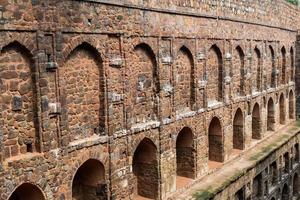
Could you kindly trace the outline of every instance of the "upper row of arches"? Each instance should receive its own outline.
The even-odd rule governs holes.
[[[102,132],[107,122],[107,112],[105,107],[107,99],[107,86],[115,91],[122,81],[122,77],[115,79],[111,77],[107,79],[103,64],[103,57],[97,48],[84,41],[70,51],[63,65],[58,70],[58,92],[59,98],[62,108],[61,118],[68,123],[61,123],[61,131],[62,139],[69,141],[80,139]],[[126,116],[128,125],[157,119],[160,102],[158,96],[160,91],[164,89],[159,79],[164,79],[165,83],[171,85],[171,100],[165,103],[164,116],[170,117],[174,110],[179,113],[186,110],[192,110],[194,106],[197,85],[195,80],[198,75],[196,74],[194,56],[187,46],[181,46],[172,64],[172,70],[166,72],[168,79],[162,77],[158,68],[157,57],[149,44],[141,43],[132,48],[126,55],[128,66],[125,71],[126,87],[124,91],[127,110]],[[7,149],[7,157],[28,151],[36,151],[35,147],[40,136],[38,132],[39,126],[38,110],[37,106],[40,102],[38,98],[41,84],[38,83],[39,76],[32,53],[24,46],[17,42],[12,42],[1,49],[0,60],[3,71],[0,74],[1,88],[1,102],[3,109],[1,116],[4,120],[2,127],[5,136],[12,130],[16,132],[15,137],[9,138],[9,144],[18,144],[12,145]],[[223,54],[220,48],[215,44],[209,48],[205,61],[203,79],[205,83],[208,104],[222,101],[224,96],[224,80],[228,75],[224,66]],[[232,60],[233,66],[230,72],[232,77],[233,87],[237,94],[242,95],[247,93],[246,76],[249,72],[246,66],[247,59],[241,46],[236,46]],[[252,57],[252,85],[256,85],[257,90],[262,87],[262,52],[255,46]],[[272,65],[268,68],[274,72],[275,60],[274,50],[270,45],[270,60]],[[286,51],[283,46],[282,53],[282,66],[286,66]],[[43,91],[54,92],[52,82],[48,84]],[[276,80],[274,73],[267,73],[271,80]],[[294,58],[293,47],[291,50],[290,56]],[[285,69],[281,68],[282,74],[286,76]],[[57,101],[53,97],[50,101]],[[12,119],[17,123],[10,123]]]

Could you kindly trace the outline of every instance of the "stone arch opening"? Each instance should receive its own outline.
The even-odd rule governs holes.
[[[296,142],[294,151],[295,155],[295,158],[294,156],[295,163],[298,163],[300,159],[300,155],[299,144],[297,143]]]
[[[233,67],[232,71],[233,83],[233,88],[234,96],[240,96],[244,95],[244,58],[245,56],[243,51],[241,47],[239,46],[237,46],[234,51],[233,58]]]
[[[218,45],[213,45],[208,51],[206,67],[206,72],[205,76],[207,79],[207,95],[208,103],[209,105],[213,104],[218,101],[222,101],[223,93],[223,67],[222,54],[220,50],[217,46]]]
[[[235,193],[234,198],[236,200],[245,200],[245,186],[240,189]]]
[[[38,77],[36,72],[36,68],[34,62],[33,57],[29,50],[18,42],[12,42],[0,50],[0,63],[1,67],[0,80],[0,104],[6,105],[1,108],[2,115],[1,120],[4,124],[2,128],[4,139],[3,143],[6,150],[5,157],[10,157],[29,152],[33,152],[40,151],[39,128],[38,123],[39,125],[37,114],[38,110],[37,101],[37,81]]]
[[[286,112],[285,105],[285,98],[283,92],[280,96],[279,102],[279,106],[280,120],[280,124],[284,125],[285,123],[285,110]]]
[[[245,147],[244,140],[245,142],[244,133],[244,120],[242,110],[239,108],[238,108],[235,114],[233,122],[233,148],[236,149],[243,150]]]
[[[140,142],[134,153],[133,160],[133,172],[135,177],[134,184],[134,194],[140,196],[152,199],[157,199],[158,197],[158,189],[159,185],[158,168],[157,149],[155,145],[150,139],[146,138]]]
[[[293,197],[297,199],[299,197],[299,193],[300,187],[298,174],[296,172],[293,178]]]
[[[45,200],[45,198],[43,192],[42,193],[41,189],[34,185],[29,183],[23,183],[15,189],[15,190],[11,195],[8,200]]]
[[[281,200],[289,200],[289,189],[287,185],[288,184],[285,184],[282,191]]]
[[[252,192],[254,197],[258,198],[262,197],[263,193],[263,187],[262,178],[262,174],[258,174],[253,180]]]
[[[214,117],[211,121],[209,127],[208,140],[209,138],[209,160],[218,162],[222,162],[224,161],[223,144],[223,138],[222,127],[220,121],[217,117]]]
[[[189,178],[194,178],[195,176],[195,157],[193,141],[193,134],[191,129],[186,127],[179,132],[179,133],[177,137],[176,144],[176,152],[177,172],[177,176],[181,176]]]
[[[108,198],[106,181],[105,180],[105,169],[103,164],[99,161],[95,159],[89,159],[80,166],[77,170],[72,183],[72,199],[75,200],[83,200],[87,199],[94,200],[107,200]]]
[[[287,174],[289,173],[290,161],[290,157],[288,152],[287,151],[284,155],[284,173]]]
[[[291,68],[290,73],[290,81],[294,81],[294,69],[295,65],[294,56],[294,51],[292,46],[290,49],[290,64],[291,62],[290,70]]]
[[[278,170],[277,163],[275,160],[270,166],[271,182],[271,186],[276,186],[278,181]]]
[[[286,82],[286,52],[285,47],[282,47],[281,50],[281,84],[285,84]]]
[[[157,118],[158,110],[157,104],[157,100],[156,96],[159,88],[159,84],[157,70],[157,64],[156,57],[153,51],[150,46],[144,43],[142,43],[134,47],[132,54],[132,59],[130,59],[130,64],[131,66],[127,73],[131,77],[129,81],[129,88],[130,95],[128,100],[130,101],[132,106],[129,118],[130,123],[135,124],[158,119]]]
[[[260,108],[258,103],[256,103],[253,108],[252,115],[252,139],[261,139],[262,135],[261,137],[261,121],[260,112]]]
[[[254,50],[253,64],[253,68],[252,72],[253,76],[252,78],[253,82],[253,90],[254,92],[262,90],[261,89],[261,59],[261,55],[260,51],[256,46]]]
[[[269,46],[269,50],[270,54],[269,58],[271,59],[270,62],[270,66],[271,64],[269,73],[270,75],[270,83],[269,81],[271,88],[274,88],[276,85],[276,73],[275,58],[275,54],[273,49],[272,46]]]
[[[175,107],[177,112],[188,110],[192,110],[192,106],[194,103],[194,63],[192,54],[189,49],[184,46],[182,47],[181,47],[179,51],[176,59],[174,63],[174,78],[175,78],[174,82],[175,88],[174,99]]]
[[[294,94],[292,90],[291,90],[289,94],[289,117],[290,119],[294,119],[295,117],[294,109],[295,105],[294,100]]]
[[[275,131],[275,107],[274,102],[272,98],[270,98],[268,102],[267,113],[267,130],[270,131]]]
[[[89,44],[84,42],[75,48],[68,56],[66,62],[63,67],[61,67],[59,71],[60,77],[60,83],[61,87],[60,92],[60,100],[62,108],[64,108],[61,117],[63,121],[66,120],[69,124],[62,127],[62,135],[69,136],[71,141],[81,139],[97,134],[103,133],[105,126],[104,91],[104,86],[103,63],[101,56],[95,48]]]

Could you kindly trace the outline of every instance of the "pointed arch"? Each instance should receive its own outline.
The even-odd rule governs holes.
[[[11,104],[11,107],[9,106],[2,107],[1,114],[2,112],[1,119],[4,123],[2,128],[4,141],[3,142],[7,152],[5,156],[9,157],[28,152],[40,151],[39,123],[38,118],[38,94],[39,90],[37,89],[38,85],[38,78],[36,66],[33,59],[33,56],[27,48],[18,42],[14,41],[3,47],[0,51],[0,63],[1,67],[0,78],[0,103]],[[13,132],[17,134],[12,134],[8,137],[9,132]],[[8,102],[4,102],[4,97],[6,98]],[[13,121],[14,123],[9,123],[9,121]],[[18,119],[23,118],[23,121]],[[23,142],[16,142],[17,141],[25,141]]]
[[[222,126],[220,121],[219,118],[215,117],[211,120],[209,127],[208,132],[209,150],[209,160],[219,162],[223,162],[224,160],[224,146],[223,139]]]
[[[281,48],[281,84],[285,84],[286,82],[286,50],[284,46]]]
[[[217,45],[212,45],[208,52],[206,66],[207,88],[207,94],[208,104],[214,103],[214,102],[218,101],[222,101],[223,95],[223,64],[222,55],[221,51]]]
[[[194,63],[193,56],[191,52],[186,46],[182,46],[179,50],[177,54],[177,56],[174,63],[174,81],[175,89],[174,98],[175,108],[177,112],[188,110],[192,110],[192,106],[194,103],[194,69]]]
[[[300,194],[299,196],[300,185],[299,181],[299,177],[297,173],[295,173],[293,179],[293,186],[292,184],[293,188],[293,197],[297,199],[298,197],[299,199]]]
[[[292,89],[289,94],[289,119],[294,119],[295,117],[295,99],[294,94]]]
[[[261,54],[260,50],[256,47],[254,49],[253,61],[252,64],[253,68],[252,72],[253,90],[256,91],[260,91],[261,89],[261,69],[262,61]]]
[[[285,99],[284,95],[282,92],[279,99],[279,106],[280,120],[280,124],[284,125],[286,121],[285,114],[286,114]]]
[[[272,98],[273,97],[270,97],[268,102],[267,113],[267,130],[270,131],[275,131],[275,107],[274,102]]]
[[[233,82],[233,87],[234,95],[236,96],[240,96],[244,95],[244,86],[245,88],[244,81],[244,60],[245,56],[243,51],[241,47],[239,46],[237,46],[234,51],[233,56],[233,67],[232,72]]]
[[[295,163],[299,163],[300,158],[300,154],[299,143],[296,143],[294,147],[294,155],[295,153],[294,157],[294,161]]]
[[[276,85],[276,74],[275,57],[275,53],[273,48],[270,44],[269,47],[269,58],[270,60],[268,69],[269,79],[268,83],[269,83],[271,88],[274,88]]]
[[[89,159],[83,163],[77,170],[73,178],[72,185],[72,198],[78,200],[83,200],[87,198],[90,199],[96,199],[105,200],[108,198],[107,193],[107,188],[105,176],[105,168],[103,164],[98,160],[94,159]]]
[[[100,131],[105,131],[105,95],[104,86],[105,84],[103,68],[103,61],[97,50],[91,45],[85,42],[83,42],[78,46],[68,55],[65,64],[59,69],[60,85],[60,101],[63,109],[62,118],[68,122],[68,127],[62,127],[63,132],[66,132],[62,135],[70,136],[71,141],[84,138],[96,134],[100,134]]]
[[[184,127],[179,133],[177,137],[176,144],[176,152],[177,172],[177,176],[181,176],[189,178],[195,178],[195,157],[193,139],[194,135],[191,129],[187,127]]]
[[[133,184],[134,190],[134,194],[147,198],[154,199],[158,198],[159,182],[158,171],[158,166],[157,149],[154,143],[148,138],[144,138],[140,143],[136,149],[134,153],[133,160],[133,168],[134,180]]]
[[[14,190],[14,191],[10,196],[8,200],[45,200],[45,197],[41,189],[35,185],[34,185],[30,183],[23,183]]]
[[[277,186],[278,182],[278,168],[276,160],[275,161],[271,163],[270,167],[271,181],[271,186]]]
[[[294,50],[292,46],[290,49],[290,81],[294,82],[294,75],[295,71],[294,73],[295,67],[295,61]]]
[[[151,121],[156,119],[158,114],[157,100],[156,96],[159,90],[159,86],[156,55],[154,53],[152,49],[148,44],[144,43],[140,43],[133,48],[132,55],[132,59],[129,60],[130,67],[126,73],[130,78],[128,82],[129,90],[128,100],[131,105],[131,111],[128,117],[129,122],[134,125],[135,124],[147,121]]]
[[[233,148],[236,149],[242,150],[245,148],[245,144],[244,127],[244,119],[242,110],[239,108],[238,107],[234,116],[233,123]]]
[[[262,135],[261,137],[261,120],[260,107],[258,103],[256,103],[253,108],[252,115],[252,139],[261,139]]]
[[[289,200],[289,195],[290,197],[289,192],[289,188],[287,184],[284,184],[284,186],[282,190],[281,199],[282,200]]]

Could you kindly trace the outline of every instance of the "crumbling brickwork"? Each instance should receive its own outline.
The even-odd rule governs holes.
[[[169,199],[181,187],[188,187],[193,181],[213,172],[215,165],[220,166],[231,160],[237,152],[242,153],[255,146],[256,142],[263,140],[275,131],[295,121],[296,107],[295,78],[300,74],[295,68],[299,58],[297,35],[300,21],[298,9],[282,0],[244,1],[153,0],[149,1],[126,0],[122,1],[112,0],[42,0],[20,1],[0,0],[0,199],[62,200],[67,199],[138,199],[142,196],[152,199]],[[243,197],[244,191],[241,186],[235,197]],[[268,183],[261,183],[262,187],[270,187]],[[181,180],[188,181],[183,186]]]

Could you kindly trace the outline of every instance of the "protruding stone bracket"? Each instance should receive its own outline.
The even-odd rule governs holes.
[[[119,55],[111,55],[109,59],[109,64],[111,67],[120,68],[123,66],[123,60],[121,56]]]
[[[20,96],[14,96],[12,99],[12,110],[15,111],[20,111],[22,110],[23,100],[22,102],[22,97]]]
[[[163,64],[171,64],[172,62],[172,57],[169,55],[165,55],[167,56],[162,56],[161,60]]]
[[[108,101],[113,103],[118,102],[119,102],[123,101],[124,97],[124,94],[120,94],[113,92],[109,92],[108,95]]]
[[[46,71],[54,71],[58,68],[58,64],[55,62],[53,62],[49,61],[51,62],[46,62],[45,65]]]
[[[49,114],[52,115],[59,115],[61,112],[61,104],[57,102],[55,103],[49,103]]]
[[[165,96],[171,96],[169,95],[173,94],[174,89],[172,85],[170,84],[165,84],[165,86],[164,84],[162,88],[163,92],[167,95]]]
[[[204,89],[206,87],[207,83],[207,81],[205,80],[200,80],[199,79],[198,84],[199,89]]]
[[[199,52],[201,53],[198,53],[197,58],[199,61],[202,61],[206,59],[205,54],[203,52]]]

